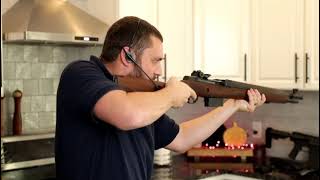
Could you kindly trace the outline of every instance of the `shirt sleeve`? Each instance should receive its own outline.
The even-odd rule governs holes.
[[[79,113],[91,114],[95,105],[100,98],[107,93],[113,90],[120,89],[120,87],[114,82],[106,77],[103,71],[99,70],[95,65],[88,61],[82,61],[73,64],[69,67],[63,73],[63,79],[62,83],[64,83],[63,88],[64,95],[66,99],[64,100],[68,103],[75,109],[79,111]]]
[[[179,132],[179,125],[175,123],[175,121],[166,115],[165,114],[157,120],[154,124],[154,128],[155,136],[154,134],[155,142],[155,149],[159,149],[164,147],[171,143],[175,138]]]

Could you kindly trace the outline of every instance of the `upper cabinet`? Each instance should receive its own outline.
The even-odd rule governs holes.
[[[304,53],[303,58],[304,56],[304,79],[302,79],[304,86],[305,89],[319,89],[319,0],[305,0],[304,17]]]
[[[136,16],[148,21],[153,25],[158,28],[162,35],[164,40],[163,45],[163,50],[166,55],[166,65],[163,63],[163,79],[166,75],[166,78],[173,76],[177,77],[181,79],[185,75],[190,75],[193,69],[193,41],[192,4],[192,0],[177,0],[173,1],[169,0],[139,0],[135,1],[129,0],[119,0],[119,18],[126,16]]]
[[[194,57],[193,52],[193,35],[192,0],[158,0],[158,30],[162,33],[164,41],[163,43],[164,51],[166,54],[166,77],[174,76],[181,79],[186,75],[191,75],[193,68]]]
[[[255,83],[285,89],[296,88],[308,90],[319,90],[319,36],[319,0],[257,0],[252,2],[252,23],[253,27],[252,56],[254,64],[253,69],[254,78],[253,79]]]
[[[224,78],[242,81],[246,81],[250,80],[250,73],[249,44],[250,22],[250,8],[249,0],[202,0],[200,1],[194,0],[194,30],[195,44],[194,48],[195,54],[195,69],[200,69],[207,73],[211,74],[213,78]]]
[[[194,0],[194,39],[195,69],[200,69],[216,78],[222,78],[238,80],[270,87],[285,89],[290,89],[295,88],[309,90],[319,90],[319,0],[226,0],[222,1],[218,0],[204,0],[200,1]]]
[[[185,75],[189,75],[194,70],[201,70],[212,75],[212,78],[229,79],[277,88],[290,89],[295,88],[307,90],[319,90],[319,0],[209,0],[129,0],[69,0],[80,5],[85,5],[87,10],[110,24],[125,16],[137,16],[148,21],[160,30],[164,40],[163,45],[166,56],[166,67],[163,63],[163,78],[173,76],[181,78]]]
[[[300,88],[303,74],[302,69],[302,53],[303,43],[302,39],[303,35],[303,23],[302,19],[303,11],[303,0],[257,0],[252,2],[253,11],[252,20],[253,33],[252,50],[252,57],[254,61],[253,72],[254,76],[253,80],[258,84],[281,88]]]

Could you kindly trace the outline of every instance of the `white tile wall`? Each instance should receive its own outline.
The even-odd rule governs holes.
[[[60,75],[65,66],[70,62],[79,59],[88,59],[90,55],[95,55],[99,56],[103,46],[97,46],[93,47],[87,46],[70,46],[48,45],[40,44],[36,45],[22,44],[4,44],[4,80],[3,84],[5,95],[5,127],[6,135],[10,135],[12,131],[12,115],[14,112],[14,102],[12,96],[12,92],[17,89],[21,90],[23,92],[23,96],[21,102],[23,125],[23,133],[32,133],[49,132],[54,131],[55,127],[56,94]]]

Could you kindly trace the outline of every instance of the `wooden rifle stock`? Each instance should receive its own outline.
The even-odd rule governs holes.
[[[218,82],[209,80],[202,80],[195,78],[191,76],[185,76],[183,82],[190,86],[196,93],[198,97],[209,98],[220,98],[243,99],[248,100],[247,90],[251,88],[258,89],[261,94],[265,94],[267,103],[297,103],[299,102],[292,99],[302,99],[302,97],[295,96],[296,91],[290,94],[290,93],[276,89],[267,88],[265,87],[246,84],[234,81],[230,81],[233,82],[240,83],[243,87],[228,87]],[[156,88],[154,84],[150,80],[138,78],[124,77],[118,77],[118,83],[121,88],[128,92],[152,92],[161,89],[165,87],[165,82],[153,81],[158,87]]]

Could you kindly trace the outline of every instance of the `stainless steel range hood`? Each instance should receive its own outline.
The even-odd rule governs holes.
[[[65,0],[20,0],[2,16],[3,24],[3,38],[4,42],[24,42],[22,43],[31,42],[45,43],[80,44],[103,44],[104,38],[108,28],[108,25],[75,6]]]

